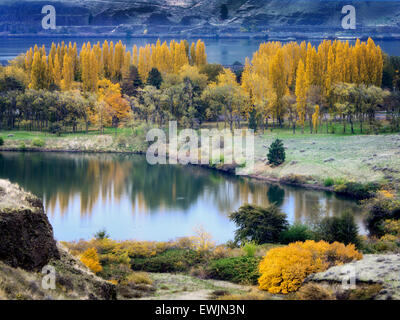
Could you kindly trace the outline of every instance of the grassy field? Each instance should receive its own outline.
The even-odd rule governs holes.
[[[306,129],[303,135],[299,130],[294,135],[290,129],[276,129],[263,132],[257,132],[255,144],[256,165],[254,174],[261,177],[276,179],[292,174],[312,177],[311,182],[322,186],[327,179],[366,182],[372,181],[379,182],[392,182],[396,185],[400,185],[400,134],[392,134],[388,133],[376,135],[358,134],[343,133],[340,124],[336,124],[335,134],[328,134],[324,133],[312,134]],[[109,152],[113,151],[128,152],[146,151],[145,132],[132,136],[132,129],[119,129],[107,128],[104,135],[99,135],[97,131],[63,134],[59,137],[48,133],[21,131],[0,131],[0,135],[5,141],[2,149],[14,149],[19,150],[36,148],[33,141],[38,139],[44,142],[42,149],[48,150]],[[286,148],[286,161],[283,165],[273,168],[268,165],[266,157],[269,145],[277,138],[282,139]],[[218,125],[222,128],[223,124]]]
[[[351,180],[362,182],[373,181],[392,180],[398,183],[400,178],[400,135],[358,135],[304,134],[290,135],[284,132],[269,132],[257,137],[255,145],[257,160],[257,174],[278,178],[291,174],[310,176],[319,181],[323,181],[328,178]],[[276,168],[272,168],[265,164],[265,159],[269,146],[275,138],[282,139],[286,148],[286,163]]]

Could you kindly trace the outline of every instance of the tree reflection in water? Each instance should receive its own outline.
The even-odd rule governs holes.
[[[201,223],[212,232],[217,241],[223,242],[233,238],[234,226],[226,215],[245,203],[253,203],[264,206],[274,202],[287,213],[290,221],[314,221],[322,215],[335,215],[348,208],[358,210],[355,203],[344,199],[339,199],[330,193],[278,186],[222,174],[216,171],[193,166],[168,165],[162,166],[150,166],[144,156],[134,155],[106,154],[42,153],[5,153],[0,153],[0,177],[9,179],[42,198],[59,240],[71,240],[81,238],[89,238],[101,227],[106,227],[115,239],[138,238],[157,240],[166,240],[179,236],[191,234],[195,223]]]

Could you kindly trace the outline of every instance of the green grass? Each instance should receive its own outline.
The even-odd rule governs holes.
[[[326,179],[332,179],[336,182],[340,180],[366,182],[372,181],[379,182],[386,179],[400,179],[400,158],[398,154],[400,146],[400,135],[358,135],[306,134],[298,134],[294,135],[287,132],[275,130],[256,137],[255,145],[257,173],[267,177],[273,177],[278,178],[292,174],[298,174],[306,176],[310,176],[323,185]],[[277,138],[282,139],[286,150],[286,161],[282,166],[272,168],[260,162],[266,157],[269,145]]]
[[[5,139],[15,140],[28,139],[33,139],[37,137],[44,138],[58,138],[57,135],[46,132],[37,131],[15,130],[0,130],[0,135]],[[61,133],[61,138],[74,137],[79,137],[96,136],[100,134],[98,130],[90,129],[87,133],[84,131]],[[124,134],[129,134],[133,131],[129,128],[117,128],[117,135]],[[104,128],[104,135],[115,135],[115,128]],[[8,137],[8,135],[13,135],[13,137]]]
[[[288,123],[283,124],[285,125],[281,129],[276,123],[274,128],[270,122],[267,130],[263,130],[260,126],[257,131],[257,134],[265,135],[274,134],[279,138],[299,137],[310,136],[343,136],[366,135],[375,134],[373,130],[369,126],[366,122],[363,125],[363,132],[361,133],[360,123],[354,123],[354,134],[352,134],[350,126],[346,123],[346,132],[343,132],[343,124],[340,122],[335,122],[329,125],[328,132],[327,134],[325,121],[319,126],[318,133],[310,133],[310,129],[309,122],[306,120],[304,128],[304,133],[301,133],[301,127],[296,125],[296,132],[294,135],[292,128],[288,127]],[[224,122],[215,123],[217,122],[204,122],[203,127],[211,129],[214,128],[224,129]],[[379,134],[391,134],[389,127],[383,121]],[[247,124],[242,122],[242,127],[246,128]],[[335,131],[332,133],[332,129]],[[227,127],[229,128],[229,124]]]

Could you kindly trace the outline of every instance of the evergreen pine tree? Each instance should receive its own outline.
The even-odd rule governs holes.
[[[269,149],[269,152],[267,156],[270,164],[277,166],[281,165],[285,160],[285,151],[283,143],[280,139],[276,139],[271,145]]]
[[[254,106],[249,114],[249,128],[255,131],[257,130],[257,112]]]
[[[122,83],[121,90],[122,88],[122,93],[131,96],[135,95],[137,93],[137,89],[142,86],[142,82],[139,74],[138,69],[135,65],[131,65],[129,69],[129,71],[128,75],[124,80]]]
[[[157,68],[152,68],[149,73],[148,76],[147,80],[147,84],[151,85],[159,89],[163,80],[161,74]]]

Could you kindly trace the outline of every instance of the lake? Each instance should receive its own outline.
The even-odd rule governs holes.
[[[258,50],[260,44],[266,40],[256,39],[204,39],[208,61],[211,63],[219,63],[225,65],[230,65],[237,61],[244,63],[246,57],[252,58],[254,52]],[[103,43],[106,38],[51,38],[39,38],[29,37],[27,38],[0,38],[0,63],[4,63],[14,58],[21,53],[25,53],[28,49],[36,44],[40,46],[44,44],[48,50],[53,42],[57,42],[65,41],[67,44],[69,41],[77,43],[79,49],[83,43],[89,41],[93,44],[99,41]],[[377,40],[376,43],[380,45],[384,51],[390,55],[400,55],[400,40]],[[135,43],[138,47],[146,45],[148,43],[155,43],[158,39],[144,38],[126,38],[122,40],[130,51]],[[118,38],[107,38],[108,41],[118,42]],[[318,45],[321,41],[309,41],[314,45]],[[161,42],[165,40],[169,42],[171,38],[165,39],[161,38]],[[198,40],[196,39],[188,39],[189,42]],[[354,41],[349,42],[354,44]]]
[[[275,185],[220,173],[216,171],[194,166],[168,165],[149,166],[144,156],[138,155],[106,154],[46,153],[24,153],[2,152],[0,156],[0,178],[8,179],[43,199],[46,211],[53,228],[56,240],[67,241],[91,238],[98,231],[105,228],[112,238],[118,240],[134,239],[141,240],[166,241],[178,237],[194,235],[194,228],[201,226],[213,236],[214,242],[223,243],[234,238],[235,225],[228,218],[229,213],[238,209],[242,204],[251,203],[265,206],[275,202],[287,215],[290,222],[298,221],[307,222],[316,221],[319,217],[336,215],[346,210],[351,210],[355,213],[358,224],[362,227],[362,219],[360,210],[354,201],[337,197],[331,193],[291,187]]]

